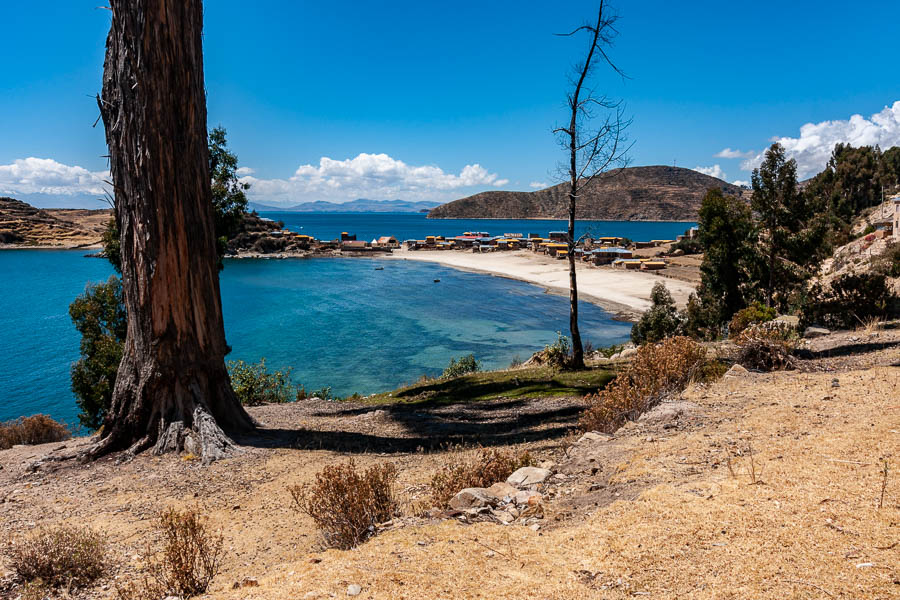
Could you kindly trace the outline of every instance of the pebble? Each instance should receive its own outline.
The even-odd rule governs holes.
[[[350,584],[347,588],[347,596],[356,596],[360,594],[362,590],[361,586],[354,584]]]

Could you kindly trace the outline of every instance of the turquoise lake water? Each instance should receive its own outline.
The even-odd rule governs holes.
[[[567,330],[567,299],[529,284],[417,262],[363,258],[325,258],[296,260],[228,260],[220,278],[227,340],[234,350],[227,358],[255,361],[264,356],[271,367],[292,367],[294,382],[311,390],[330,385],[338,395],[365,394],[388,390],[427,374],[439,374],[451,357],[472,353],[488,368],[507,366],[514,357],[526,358]],[[12,250],[0,252],[0,341],[0,421],[41,412],[73,424],[78,410],[69,387],[69,367],[78,357],[79,338],[67,314],[68,305],[87,283],[105,280],[113,272],[106,260],[84,257],[82,251]],[[494,232],[541,231],[534,222],[501,221],[499,227],[486,227],[487,222],[427,221],[421,215],[292,215],[306,228],[341,231],[373,232],[418,238],[428,233],[453,234],[470,228]],[[598,306],[582,303],[580,310],[582,336],[598,347],[627,339],[631,325],[616,321]],[[683,223],[605,223],[609,235],[623,235],[637,239],[671,237],[687,228]],[[445,231],[434,226],[451,224]],[[648,234],[630,233],[644,229]]]

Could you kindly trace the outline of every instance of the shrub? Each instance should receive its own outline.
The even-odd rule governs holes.
[[[357,470],[351,459],[347,464],[327,466],[317,474],[315,483],[288,487],[296,508],[311,517],[322,532],[328,546],[344,549],[349,549],[361,543],[373,533],[375,524],[390,520],[397,511],[398,504],[394,494],[394,485],[397,475],[396,467],[391,463],[373,466],[363,472]]]
[[[341,399],[334,394],[331,386],[326,386],[308,393],[307,397],[311,398],[316,397],[328,401],[337,401]]]
[[[706,350],[699,344],[684,336],[667,338],[658,344],[647,344],[640,347],[631,364],[602,391],[588,397],[589,407],[582,414],[579,424],[580,430],[614,432],[627,420],[635,420],[638,416],[658,403],[663,397],[682,390],[697,374],[706,361]]]
[[[87,286],[83,294],[77,297],[69,307],[70,317],[81,336],[79,360],[71,366],[71,387],[81,412],[78,416],[80,423],[89,429],[99,429],[110,406],[118,368],[122,357],[127,327],[127,320],[121,281],[112,275],[107,282]]]
[[[88,586],[107,572],[108,562],[108,548],[105,539],[99,534],[88,529],[71,526],[61,526],[40,530],[28,537],[13,542],[7,553],[11,568],[23,582],[54,587],[68,586],[75,588]]]
[[[219,571],[223,549],[223,538],[210,532],[208,525],[197,508],[180,512],[174,509],[161,512],[157,518],[155,529],[162,541],[158,549],[148,548],[144,556],[148,564],[147,574],[141,582],[117,588],[118,600],[143,600],[173,596],[184,598],[204,594]]]
[[[810,290],[801,312],[801,323],[804,327],[810,324],[818,324],[833,328],[855,328],[874,319],[881,319],[889,317],[895,309],[897,299],[883,273],[867,272],[869,273],[847,273],[835,279],[827,289],[817,284]]]
[[[552,344],[545,346],[543,353],[543,362],[553,367],[560,368],[565,368],[569,363],[571,352],[571,345],[568,337],[557,331],[557,340]]]
[[[616,354],[621,352],[624,348],[624,344],[616,344],[605,347],[601,347],[596,349],[596,353],[605,358],[609,358]]]
[[[12,446],[22,444],[31,445],[62,441],[72,437],[69,429],[64,425],[45,415],[39,414],[30,417],[26,417],[6,422],[0,424],[0,450],[11,448]]]
[[[441,377],[445,379],[449,379],[477,372],[481,370],[481,364],[475,358],[473,354],[459,357],[459,359],[451,358],[449,363],[443,372]]]
[[[667,337],[677,335],[682,329],[683,321],[676,308],[675,303],[670,293],[662,282],[657,282],[653,287],[651,293],[651,308],[644,313],[632,329],[631,336],[632,341],[637,345],[657,342]]]
[[[732,318],[729,324],[729,337],[734,339],[749,326],[754,324],[767,322],[773,320],[776,316],[776,311],[773,307],[768,307],[757,301],[747,307],[737,312]]]
[[[792,329],[785,324],[769,323],[753,324],[741,332],[735,339],[740,349],[737,361],[746,368],[767,371],[788,369],[793,367],[793,361],[792,354],[796,348],[796,341]]]
[[[270,403],[285,403],[296,399],[296,392],[290,380],[291,369],[269,372],[263,357],[258,364],[248,364],[241,360],[228,362],[228,368],[234,390],[241,404],[248,406],[257,406]]]
[[[517,454],[496,449],[481,449],[478,453],[454,464],[446,465],[433,476],[431,481],[432,497],[435,506],[445,507],[456,493],[465,488],[480,487],[487,487],[501,481],[505,481],[513,472],[522,467],[534,465],[534,459],[527,451]],[[453,456],[462,457],[462,453],[457,453]]]
[[[681,249],[685,255],[701,254],[703,251],[703,247],[698,237],[692,238],[686,237],[670,246],[670,253]]]
[[[875,271],[889,277],[900,277],[900,243],[890,242],[886,250],[875,262]]]

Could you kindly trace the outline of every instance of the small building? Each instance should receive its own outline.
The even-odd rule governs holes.
[[[629,270],[637,270],[641,268],[642,262],[638,259],[615,259],[612,264],[614,268],[619,268]]]
[[[568,231],[552,231],[548,233],[548,237],[551,241],[558,242],[564,242],[568,240]]]
[[[400,245],[397,239],[393,236],[382,236],[373,241],[372,245],[374,246],[386,248],[399,248]]]
[[[357,239],[356,235],[354,234],[350,234],[347,232],[342,232],[341,235],[340,240],[341,242],[350,241],[356,241]]]
[[[591,259],[594,265],[602,265],[609,264],[618,259],[631,259],[633,255],[632,251],[621,247],[612,247],[610,248],[602,248],[596,249],[591,252]]]
[[[341,250],[364,250],[369,247],[368,243],[364,241],[351,240],[341,241]]]
[[[640,265],[641,270],[658,270],[665,269],[667,265],[664,261],[650,260],[652,261],[642,261]]]
[[[896,240],[900,240],[900,196],[896,196],[892,198],[894,211],[893,220],[893,224],[892,237]]]

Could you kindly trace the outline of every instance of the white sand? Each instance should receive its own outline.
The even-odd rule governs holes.
[[[460,251],[408,251],[404,249],[395,251],[392,258],[432,262],[459,269],[486,273],[536,284],[554,292],[568,294],[569,285],[568,262],[527,251],[506,251],[483,254]],[[577,266],[579,298],[597,304],[626,318],[633,318],[650,307],[650,290],[656,282],[663,281],[679,305],[683,307],[694,288],[690,283],[661,276],[655,273],[618,270],[610,267],[597,267],[578,262]]]

